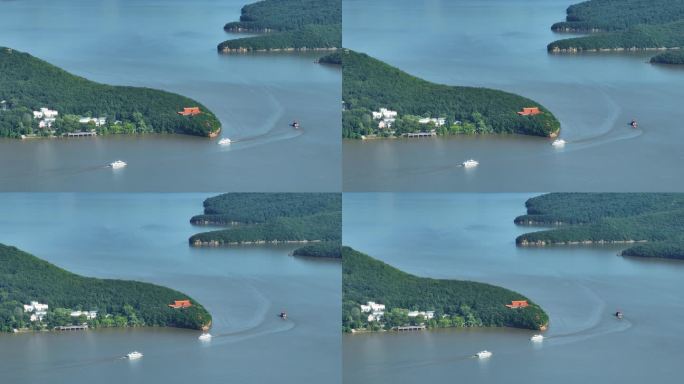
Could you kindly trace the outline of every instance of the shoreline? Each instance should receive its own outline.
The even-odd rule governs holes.
[[[577,241],[549,242],[543,240],[531,241],[524,239],[522,241],[516,242],[516,246],[523,247],[537,247],[552,246],[575,245],[595,245],[628,244],[635,244],[648,243],[648,240],[581,240]]]
[[[212,240],[206,241],[196,240],[189,245],[192,247],[200,248],[205,247],[227,247],[231,246],[252,245],[258,245],[271,244],[275,245],[280,244],[296,244],[319,243],[324,241],[322,240],[260,240],[240,242],[222,242],[218,240]]]
[[[622,47],[608,48],[594,48],[588,49],[576,47],[561,48],[555,45],[554,47],[547,49],[549,53],[554,54],[577,54],[587,52],[591,53],[610,52],[642,52],[665,51],[677,51],[683,49],[680,47],[647,47],[643,48],[633,47],[626,48]]]
[[[251,48],[247,47],[240,47],[236,48],[225,48],[219,49],[219,54],[231,54],[260,53],[283,52],[333,52],[338,50],[341,48],[335,47],[304,47],[296,48],[292,47],[280,48],[256,49]]]
[[[427,331],[450,330],[475,330],[498,329],[504,329],[528,331],[534,332],[535,331],[539,331],[544,332],[548,330],[549,325],[547,322],[536,329],[512,327],[508,326],[485,326],[463,327],[429,327],[425,326],[425,328],[418,330],[409,330],[403,331],[393,328],[389,330],[383,329],[385,328],[376,331],[367,329],[352,329],[348,332],[344,331],[341,333],[350,335],[363,334],[375,334],[380,333],[403,334],[411,334],[416,332]]]

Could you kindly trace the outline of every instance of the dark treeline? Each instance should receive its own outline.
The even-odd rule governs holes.
[[[592,0],[568,6],[566,21],[557,23],[552,26],[552,30],[557,31],[590,32],[595,31],[620,31],[639,24],[663,24],[684,19],[684,0]]]
[[[651,58],[649,62],[656,64],[665,64],[680,65],[684,65],[684,50],[678,50],[674,51],[670,51],[661,53]]]
[[[316,243],[304,246],[293,251],[293,256],[316,257],[342,259],[341,248],[341,242],[337,241],[327,241],[325,242]]]
[[[532,329],[540,329],[548,324],[548,316],[541,308],[520,294],[504,288],[477,282],[423,278],[408,274],[369,256],[347,247],[342,247],[343,280],[343,329],[347,331],[371,326],[366,319],[367,314],[362,314],[359,305],[371,300],[386,305],[385,316],[387,321],[386,327],[403,325],[409,320],[400,309],[428,311],[435,311],[435,319],[425,322],[431,327],[485,326],[489,327],[504,326]],[[530,306],[526,308],[510,309],[504,306],[514,300],[528,300]]]
[[[221,123],[206,107],[194,100],[180,95],[148,88],[104,85],[74,75],[28,54],[7,48],[0,48],[0,100],[5,100],[5,110],[0,109],[0,136],[11,137],[18,137],[23,134],[49,135],[47,131],[38,129],[38,120],[33,119],[32,111],[44,107],[59,111],[59,116],[53,127],[57,134],[74,131],[95,129],[94,125],[78,124],[78,116],[97,117],[107,117],[107,125],[96,129],[102,134],[113,133],[178,133],[202,136],[207,136],[218,131]],[[186,107],[200,107],[202,113],[195,116],[181,116],[176,113]]]
[[[681,251],[684,246],[684,194],[627,193],[623,194],[607,193],[586,193],[582,194],[551,194],[527,200],[528,215],[518,217],[515,221],[519,224],[561,224],[559,228],[520,235],[516,240],[517,245],[585,244],[646,242],[624,250],[623,255],[651,257],[681,258]]]
[[[208,325],[212,317],[201,305],[183,293],[157,285],[141,282],[120,280],[89,278],[76,275],[13,247],[0,244],[0,325],[0,331],[10,331],[14,328],[34,327],[39,328],[38,324],[29,322],[29,314],[24,313],[22,305],[34,301],[49,304],[49,312],[44,323],[49,327],[83,322],[86,320],[70,317],[67,310],[98,310],[98,317],[94,320],[88,320],[89,325],[96,327],[125,326],[165,326],[198,329]],[[167,306],[174,300],[190,299],[194,306],[182,309],[173,309]]]
[[[511,93],[483,88],[450,86],[431,83],[413,76],[367,55],[347,50],[322,61],[341,61],[343,69],[343,98],[345,105],[343,116],[343,138],[358,138],[362,135],[383,134],[377,127],[377,122],[372,119],[370,112],[383,107],[397,111],[399,115],[394,127],[396,134],[428,129],[430,124],[419,124],[409,119],[400,119],[404,115],[431,117],[444,117],[447,124],[436,129],[439,134],[482,133],[512,133],[543,136],[548,136],[560,130],[560,124],[550,112],[534,101]],[[521,116],[516,113],[524,107],[538,106],[543,113],[535,116]]]
[[[341,47],[341,1],[337,0],[266,0],[243,6],[240,21],[227,23],[224,27],[225,31],[238,32],[267,32],[261,36],[226,41],[218,45],[218,50],[222,52],[233,51],[245,51],[295,49],[307,49],[337,48]]]
[[[229,226],[228,228],[194,235],[189,240],[190,245],[211,245],[216,246],[248,243],[277,242],[302,242],[306,241],[323,242],[341,242],[341,195],[333,193],[228,193],[204,200],[205,214],[193,217],[191,223]],[[311,256],[323,255],[329,251],[324,245],[316,245],[307,251]]]
[[[624,31],[619,31],[593,34],[589,36],[559,40],[549,44],[547,49],[552,52],[577,51],[624,50],[632,50],[676,48],[684,47],[684,20],[665,24],[653,25],[638,25],[630,27]]]

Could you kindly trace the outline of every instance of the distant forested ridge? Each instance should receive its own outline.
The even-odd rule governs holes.
[[[339,243],[341,239],[341,195],[334,193],[229,193],[205,200],[205,214],[193,217],[191,223],[201,225],[215,225],[228,226],[228,228],[197,234],[188,239],[191,246],[217,246],[270,243],[317,243],[322,242]],[[310,248],[304,248],[300,252],[307,253],[311,256],[322,256],[329,254],[336,258],[328,244]]]
[[[0,331],[10,331],[24,328],[39,329],[87,322],[90,327],[161,326],[197,329],[206,329],[211,323],[211,316],[199,303],[181,292],[153,284],[133,281],[91,278],[76,275],[11,246],[0,244]],[[43,322],[30,322],[30,313],[24,312],[23,305],[35,301],[49,305],[49,310]],[[94,320],[69,316],[72,310],[97,311],[97,316]],[[192,307],[174,309],[169,307],[176,300],[190,300]]]
[[[343,138],[358,138],[369,135],[390,135],[389,130],[378,128],[378,122],[372,118],[371,112],[384,107],[398,112],[398,116],[391,130],[397,136],[406,133],[435,129],[438,134],[510,133],[543,136],[554,136],[559,132],[560,124],[553,114],[535,101],[510,93],[492,89],[434,84],[411,75],[367,55],[348,50],[323,58],[321,62],[342,63],[343,73]],[[418,124],[418,117],[444,118],[445,124],[439,127],[429,124]],[[541,113],[533,116],[522,116],[517,113],[526,107],[538,107]]]
[[[548,52],[559,53],[575,53],[585,51],[622,51],[678,49],[684,48],[684,0],[591,0],[568,7],[566,21],[557,23],[552,26],[552,30],[559,32],[592,32],[589,36],[554,41],[547,46]]]
[[[533,246],[583,244],[603,244],[612,243],[637,244],[623,251],[622,255],[650,257],[681,258],[684,245],[684,194],[648,193],[554,193],[533,198],[526,202],[528,213],[515,219],[516,224],[549,225],[558,225],[556,229],[534,232],[519,236],[515,242],[520,246]]]
[[[70,132],[96,130],[99,134],[118,133],[177,133],[201,136],[212,136],[217,134],[221,127],[220,123],[211,111],[196,101],[180,95],[148,88],[123,86],[113,86],[97,83],[71,74],[31,55],[8,48],[0,48],[0,101],[5,101],[0,108],[0,137],[19,137],[23,135],[57,135]],[[40,129],[38,120],[33,117],[32,111],[36,111],[43,107],[57,110],[59,114],[51,129]],[[79,117],[106,117],[106,124],[99,126],[78,123]],[[192,116],[182,116],[177,113],[187,107],[199,107],[202,113]]]
[[[342,247],[343,280],[343,330],[377,328],[377,324],[369,324],[365,314],[361,312],[360,305],[372,301],[386,305],[384,324],[386,328],[405,325],[412,322],[424,322],[427,327],[499,327],[503,326],[530,329],[545,329],[548,323],[548,316],[539,306],[520,294],[507,289],[488,284],[468,281],[423,278],[408,274],[369,256],[348,247]],[[434,320],[408,318],[405,310],[428,311],[435,311]],[[529,307],[512,309],[505,306],[519,300],[528,300]]]
[[[266,0],[247,5],[242,8],[240,21],[227,23],[223,29],[229,32],[240,32],[263,33],[263,35],[225,41],[218,45],[218,50],[225,53],[232,52],[300,50],[333,50],[341,47],[341,0]]]
[[[649,62],[656,64],[684,65],[684,50],[678,50],[674,51],[669,51],[661,53],[651,58]]]

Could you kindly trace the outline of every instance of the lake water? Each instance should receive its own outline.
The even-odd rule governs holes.
[[[213,316],[212,341],[205,343],[198,341],[199,331],[175,329],[116,329],[61,333],[0,334],[0,374],[3,383],[225,383],[266,383],[341,382],[340,311],[340,262],[290,257],[288,253],[295,247],[242,247],[215,249],[197,249],[188,246],[187,237],[206,228],[189,225],[190,216],[201,213],[204,194],[4,194],[0,200],[0,243],[13,245],[66,269],[87,276],[141,280],[167,286],[186,293],[203,304]],[[121,358],[132,350],[141,351],[145,356],[136,362]],[[285,322],[276,315],[284,309],[291,316]]]
[[[222,41],[244,35],[224,33],[225,22],[238,20],[241,8],[249,0],[86,0],[64,1],[0,1],[0,45],[27,52],[75,74],[100,82],[121,85],[146,86],[183,94],[200,101],[216,114],[223,126],[222,136],[237,141],[226,147],[217,146],[217,140],[185,136],[147,137],[105,137],[86,139],[24,141],[0,139],[0,163],[12,165],[0,168],[0,191],[175,191],[179,192],[224,191],[339,191],[341,183],[340,110],[341,74],[338,68],[313,63],[322,54],[276,54],[219,55],[215,47]],[[104,166],[118,158],[128,162],[129,167],[114,172]],[[292,129],[288,123],[299,119],[301,130]]]
[[[513,225],[513,218],[525,212],[524,201],[531,196],[516,194],[348,194],[344,196],[344,243],[409,273],[428,277],[472,280],[500,285],[524,294],[542,306],[550,316],[550,325],[542,344],[533,344],[528,340],[534,331],[510,329],[441,330],[409,333],[343,335],[343,374],[345,383],[386,383],[444,382],[495,383],[510,382],[547,383],[609,382],[613,383],[680,382],[681,346],[684,341],[684,300],[681,295],[684,284],[684,263],[661,260],[647,260],[615,256],[620,248],[576,247],[516,248],[515,236],[537,229]],[[494,352],[490,359],[481,361],[471,356],[484,349]],[[625,319],[617,320],[612,314],[618,309],[624,311]]]
[[[343,143],[344,191],[481,191],[506,192],[555,191],[681,191],[684,187],[680,166],[684,160],[681,144],[684,139],[684,69],[646,64],[651,54],[587,54],[574,56],[546,54],[546,45],[554,40],[569,36],[552,33],[550,27],[554,22],[564,20],[566,8],[576,0],[379,0],[373,1],[343,0],[343,36],[345,46],[371,55],[412,74],[437,83],[489,87],[517,93],[538,101],[553,111],[562,124],[561,137],[569,143],[562,149],[552,148],[550,139],[530,137],[453,137],[438,139],[347,141]],[[479,160],[480,167],[464,170],[459,164],[470,157]],[[629,128],[630,119],[638,119],[639,129]]]

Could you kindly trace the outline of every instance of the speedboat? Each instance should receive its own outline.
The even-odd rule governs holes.
[[[291,124],[291,126],[295,128],[295,129],[299,129],[299,125],[300,126],[298,122],[297,121],[293,121]]]
[[[479,162],[473,159],[469,159],[469,160],[463,162],[462,165],[462,166],[466,168],[470,168],[475,167],[479,165]]]
[[[632,127],[633,128],[638,128],[638,124],[636,120],[632,120],[630,124]]]
[[[488,358],[492,356],[492,352],[485,350],[479,352],[475,355],[480,359],[483,359]]]
[[[211,340],[212,336],[212,335],[208,333],[204,333],[197,338],[202,341],[207,341]]]
[[[617,311],[615,314],[615,317],[618,319],[623,319],[623,315],[624,316],[622,312],[621,311]]]
[[[137,351],[134,351],[127,354],[127,358],[131,360],[139,359],[143,357],[143,354]]]
[[[114,169],[122,168],[127,166],[127,163],[121,160],[117,160],[109,164],[110,167]]]
[[[281,319],[287,319],[287,313],[283,311],[283,312],[280,313],[279,316]]]
[[[217,144],[222,145],[227,145],[231,143],[232,141],[228,138],[223,138],[217,142],[219,143]]]
[[[557,147],[561,147],[565,146],[566,142],[565,140],[561,139],[557,139],[552,142],[552,146]]]
[[[537,335],[533,335],[530,339],[532,342],[542,342],[544,340],[544,336],[540,334],[535,334]]]

